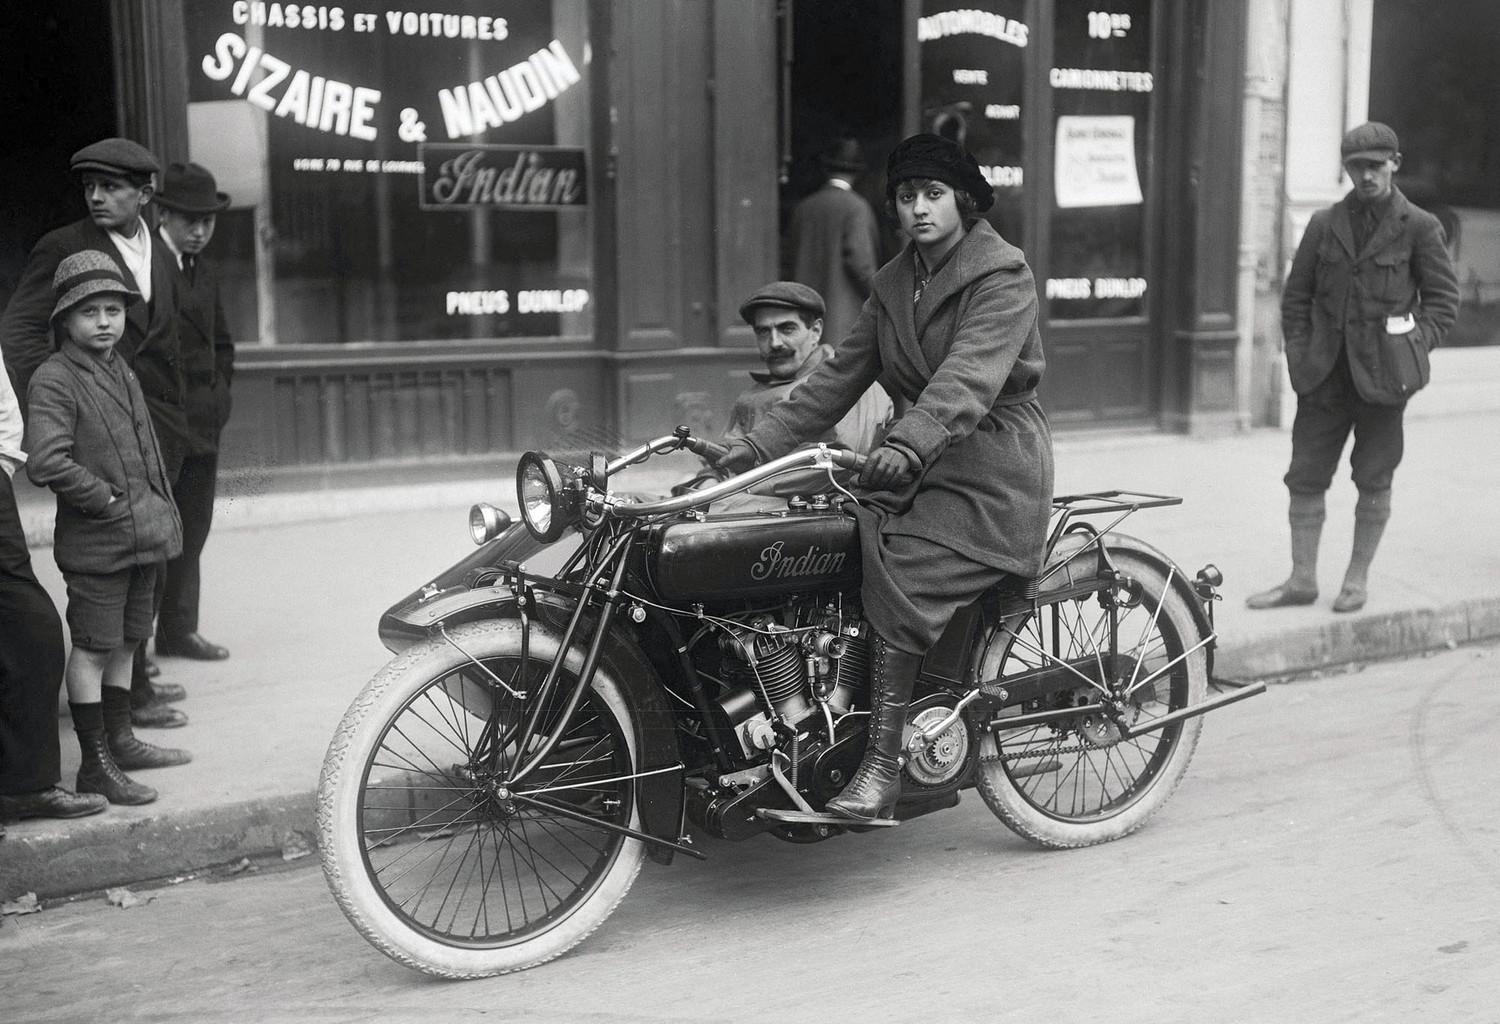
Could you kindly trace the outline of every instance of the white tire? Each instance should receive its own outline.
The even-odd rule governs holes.
[[[640,828],[632,784],[610,781],[633,771],[637,756],[633,715],[619,684],[600,669],[566,739],[512,794],[483,754],[486,720],[504,723],[497,759],[509,767],[530,755],[513,741],[529,705],[506,694],[493,678],[533,692],[559,648],[557,635],[534,622],[528,638],[531,677],[517,679],[523,635],[518,621],[503,619],[465,624],[406,650],[377,674],[345,713],[325,758],[318,791],[320,853],[329,888],[354,927],[378,949],[405,965],[442,978],[475,978],[503,974],[552,960],[581,941],[605,920],[632,885],[643,861],[642,842],[579,821],[578,814]],[[582,668],[582,655],[570,651],[555,693],[564,698]],[[490,668],[495,677],[478,668],[460,649]]]
[[[1128,740],[1105,715],[1079,715],[1039,725],[983,732],[975,786],[993,813],[1020,836],[1049,849],[1082,847],[1118,839],[1141,827],[1166,802],[1188,768],[1202,727],[1202,719],[1195,717]],[[1119,609],[1118,644],[1127,671],[1144,680],[1200,641],[1191,607],[1154,564],[1127,550],[1110,550],[1117,569],[1140,584],[1139,603]],[[1011,636],[998,629],[985,640],[978,671],[981,681],[1003,677],[1051,663],[1049,644],[1059,642],[1061,661],[1108,653],[1107,613],[1092,595],[1080,600],[1044,606]],[[1206,699],[1207,659],[1200,647],[1132,696],[1127,713],[1133,726]],[[1053,695],[1048,710],[1066,699],[1081,704],[1096,700],[1097,693],[1083,684],[1070,695]],[[1033,709],[1007,709],[1005,717],[1016,716]]]

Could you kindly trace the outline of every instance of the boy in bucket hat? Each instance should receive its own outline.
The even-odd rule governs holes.
[[[158,235],[180,270],[181,299],[177,318],[183,377],[187,435],[182,465],[173,485],[174,498],[183,524],[183,553],[167,564],[156,632],[156,653],[211,661],[229,657],[229,650],[204,638],[197,630],[201,579],[200,558],[210,530],[214,505],[220,434],[230,414],[234,350],[221,300],[216,267],[203,253],[214,234],[217,215],[230,205],[230,197],[219,190],[212,172],[192,162],[169,164],[154,203],[159,208]]]
[[[165,466],[140,385],[116,347],[124,332],[128,306],[141,300],[113,257],[102,251],[86,250],[63,257],[54,276],[55,303],[50,319],[63,343],[32,376],[28,392],[27,471],[33,483],[53,489],[57,502],[53,552],[68,592],[66,617],[72,641],[65,672],[69,705],[83,757],[76,782],[79,793],[98,793],[114,804],[144,804],[156,799],[156,790],[132,780],[124,770],[172,766],[191,760],[187,752],[156,747],[135,737],[131,724],[130,687],[134,650],[150,634],[157,563],[180,552],[182,533]]]

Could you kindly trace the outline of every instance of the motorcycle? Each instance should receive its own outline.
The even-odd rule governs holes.
[[[477,550],[389,609],[380,622],[381,639],[396,655],[357,696],[333,735],[320,778],[317,811],[323,869],[337,903],[360,934],[396,961],[438,977],[475,978],[520,970],[557,957],[591,934],[626,894],[645,859],[703,858],[690,829],[733,841],[765,834],[799,844],[893,826],[954,805],[972,788],[1003,824],[1042,848],[1081,847],[1117,839],[1142,826],[1167,800],[1188,769],[1207,712],[1264,691],[1264,684],[1233,685],[1210,697],[1216,636],[1211,615],[1221,575],[1211,564],[1190,578],[1164,553],[1115,529],[1130,514],[1181,503],[1177,497],[1116,490],[1056,497],[1041,575],[1006,581],[957,614],[925,659],[906,720],[902,795],[894,819],[860,823],[823,810],[860,764],[868,719],[871,628],[861,614],[859,536],[835,469],[859,470],[859,455],[821,445],[794,452],[704,489],[652,500],[612,491],[615,475],[654,456],[686,450],[708,458],[723,450],[680,427],[611,461],[596,453],[574,464],[529,451],[517,466],[518,523],[490,504],[469,513]],[[772,500],[762,509],[714,513],[714,504],[779,475],[812,467],[827,473],[827,491]]]

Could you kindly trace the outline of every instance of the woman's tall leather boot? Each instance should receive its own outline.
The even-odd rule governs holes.
[[[75,787],[78,793],[92,793],[103,795],[110,804],[137,805],[153,802],[158,794],[153,788],[138,783],[126,776],[110,754],[99,704],[77,704],[69,702],[82,756]]]
[[[138,739],[133,732],[131,713],[131,690],[106,685],[102,689],[103,719],[108,748],[115,762],[121,769],[133,770],[173,766],[191,762],[191,753],[181,749],[159,747]]]
[[[923,656],[891,647],[883,637],[876,635],[871,670],[871,707],[867,745],[862,762],[848,785],[825,805],[828,811],[856,820],[867,821],[891,817],[901,792],[900,772],[903,763],[902,750],[906,713]]]

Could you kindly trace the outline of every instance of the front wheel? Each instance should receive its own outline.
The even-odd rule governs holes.
[[[405,965],[445,978],[474,978],[501,974],[542,963],[570,949],[601,924],[629,889],[643,861],[642,843],[593,823],[640,827],[631,777],[636,761],[634,720],[620,686],[600,669],[561,739],[535,770],[513,785],[509,775],[535,754],[542,738],[560,725],[561,709],[581,670],[582,654],[570,651],[550,698],[537,708],[536,692],[560,646],[554,633],[534,624],[525,640],[519,621],[493,620],[464,625],[412,647],[379,672],[344,715],[325,757],[318,793],[320,851],[329,888],[354,927],[378,949]]]
[[[1111,549],[1111,558],[1128,582],[1115,586],[1105,605],[1094,595],[1044,605],[1021,621],[1003,621],[984,637],[977,661],[981,680],[1000,679],[1070,661],[1081,668],[1078,684],[999,714],[981,740],[976,787],[993,813],[1018,834],[1046,848],[1076,848],[1113,840],[1136,830],[1165,803],[1186,772],[1202,728],[1202,718],[1191,718],[1128,739],[1124,730],[1205,700],[1207,681],[1206,655],[1202,647],[1188,654],[1201,637],[1189,603],[1155,564],[1130,551]],[[1111,695],[1119,702],[1109,711],[1101,707]],[[1092,665],[1092,680],[1081,676]]]

